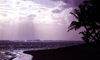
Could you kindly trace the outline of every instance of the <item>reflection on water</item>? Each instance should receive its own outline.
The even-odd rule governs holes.
[[[4,40],[0,40],[0,60],[32,60],[32,56],[27,54],[24,54],[23,51],[36,50],[42,50],[53,49],[65,47],[74,45],[78,45],[84,43],[81,41],[39,41],[41,40],[37,41],[30,40],[26,41],[16,41],[18,40],[14,41]]]
[[[0,51],[0,60],[10,60],[16,57],[16,54],[12,52],[8,51]]]
[[[19,50],[15,51],[0,51],[0,60],[32,60],[32,56],[27,54],[24,54],[23,51],[17,51]]]
[[[20,51],[16,52],[17,57],[12,60],[32,60],[32,56],[27,54],[24,54],[23,51],[18,52]]]

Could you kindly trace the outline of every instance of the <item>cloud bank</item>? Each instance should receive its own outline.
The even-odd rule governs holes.
[[[13,40],[17,39],[20,40],[37,39],[49,39],[60,40],[58,39],[66,40],[70,40],[70,39],[72,40],[76,39],[76,40],[80,39],[77,34],[78,33],[74,31],[67,33],[67,28],[70,23],[74,18],[73,17],[70,13],[73,9],[73,8],[77,7],[78,4],[82,2],[81,1],[75,0],[0,0],[0,32],[1,36],[0,34],[0,39],[8,39]],[[72,38],[73,36],[73,39]]]

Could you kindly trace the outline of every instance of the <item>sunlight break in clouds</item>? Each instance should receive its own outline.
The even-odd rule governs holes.
[[[69,13],[73,10],[73,6],[72,8],[71,4],[65,2],[65,0],[60,0],[56,1],[50,0],[0,0],[0,40],[32,40],[36,39],[47,40],[73,40],[77,39],[76,40],[80,39],[77,34],[79,32],[74,33],[74,31],[68,33],[67,30],[69,28],[67,28],[70,23],[71,22],[73,18],[72,17]]]
[[[29,20],[33,20],[34,23],[41,23],[45,24],[56,23],[61,23],[57,21],[62,20],[63,20],[62,17],[65,18],[64,16],[65,14],[63,13],[66,13],[62,11],[62,7],[60,6],[66,5],[62,2],[55,2],[48,0],[43,0],[43,2],[40,0],[35,0],[37,1],[33,0],[0,0],[0,24],[1,22],[4,23],[4,22],[11,23],[17,23],[24,22],[26,19],[31,18],[27,16],[34,15],[35,15],[35,17],[33,16],[30,17],[34,17]],[[51,11],[55,9],[55,10],[58,9],[62,12],[60,13],[55,13]],[[68,11],[70,9],[66,9],[69,14],[70,11]],[[49,4],[46,4],[47,1]],[[54,19],[54,18],[58,18],[59,19]],[[67,16],[66,19],[67,20],[68,20]],[[40,1],[42,2],[39,2]],[[52,3],[49,3],[50,2]]]

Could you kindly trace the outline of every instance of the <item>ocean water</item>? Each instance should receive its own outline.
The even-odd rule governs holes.
[[[12,60],[32,60],[33,56],[32,56],[28,54],[24,54],[23,51],[16,51],[18,52],[15,51],[17,56],[15,56],[17,57]]]
[[[0,60],[11,60],[9,59],[16,60],[32,60],[33,56],[32,56],[28,54],[24,54],[23,51],[19,50],[15,51],[0,51]]]
[[[35,50],[41,50],[54,49],[64,47],[76,45],[84,43],[80,41],[10,41],[6,40],[8,41],[1,41],[0,44],[0,60],[11,60],[9,59],[16,60],[32,60],[32,58],[35,58],[33,56],[23,53],[24,51]]]

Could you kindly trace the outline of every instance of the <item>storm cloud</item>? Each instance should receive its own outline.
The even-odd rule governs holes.
[[[67,4],[69,4],[74,7],[76,7],[84,1],[86,0],[51,0],[54,1],[62,1]]]

